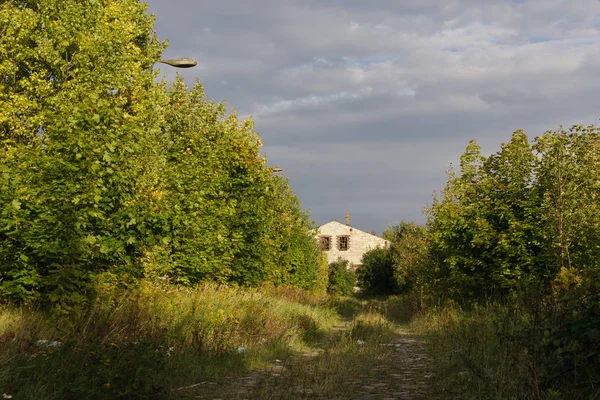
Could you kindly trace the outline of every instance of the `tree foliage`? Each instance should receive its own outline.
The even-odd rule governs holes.
[[[390,251],[393,267],[394,284],[398,293],[408,293],[424,284],[428,279],[429,266],[427,238],[425,227],[414,223],[402,220],[399,225],[395,225],[389,226],[383,234],[384,238],[391,242]]]
[[[398,293],[398,286],[394,274],[394,264],[391,251],[386,248],[377,247],[364,253],[361,260],[361,265],[356,269],[357,285],[364,293],[373,294],[393,294]]]
[[[152,29],[153,21],[137,1],[87,2],[47,0],[43,1],[7,1],[0,7],[0,25],[6,40],[1,41],[0,85],[1,193],[0,263],[3,267],[0,294],[19,300],[40,293],[48,294],[51,301],[67,298],[78,301],[76,297],[86,292],[90,276],[113,267],[126,274],[134,274],[149,229],[147,193],[153,189],[160,166],[160,160],[155,160],[157,125],[150,123],[157,94],[149,68],[162,51],[163,45],[156,40]]]
[[[515,132],[510,141],[489,157],[482,157],[475,142],[470,143],[461,160],[461,171],[457,174],[451,172],[446,187],[436,198],[428,214],[427,245],[431,272],[425,282],[428,296],[440,304],[456,302],[469,308],[475,304],[491,304],[489,309],[504,310],[506,315],[491,316],[494,326],[506,342],[517,349],[528,348],[535,357],[527,359],[527,367],[536,371],[537,397],[545,387],[550,392],[579,398],[588,395],[586,387],[594,387],[598,380],[597,372],[600,365],[600,352],[597,347],[600,319],[600,133],[596,127],[575,126],[567,130],[548,131],[530,143],[522,131]],[[586,385],[573,384],[585,380]]]
[[[341,258],[329,264],[329,276],[327,292],[331,294],[346,295],[350,295],[354,293],[354,287],[357,281],[355,272],[349,268],[349,261]]]
[[[205,280],[246,285],[270,282],[310,288],[317,284],[319,254],[311,234],[312,224],[285,179],[273,175],[260,151],[262,143],[250,119],[241,121],[234,112],[228,114],[225,105],[207,101],[199,82],[190,90],[179,77],[171,86],[156,83],[152,65],[158,61],[165,46],[155,36],[152,19],[138,0],[37,0],[12,0],[0,4],[0,140],[0,297],[22,301],[40,296],[65,310],[85,302],[97,277],[106,272],[128,279],[166,277],[179,284],[193,284]]]
[[[559,272],[566,269],[593,270],[598,268],[600,224],[598,202],[600,194],[599,136],[597,129],[575,126],[567,131],[546,132],[531,145],[523,131],[515,131],[509,143],[502,145],[500,151],[488,157],[482,157],[475,142],[471,142],[461,160],[460,175],[451,172],[446,187],[435,199],[429,213],[428,228],[430,251],[435,272],[431,282],[434,291],[458,299],[475,299],[500,298],[514,291],[534,286],[544,285],[556,278]]]

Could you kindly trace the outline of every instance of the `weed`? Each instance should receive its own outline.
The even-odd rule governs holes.
[[[554,313],[547,315],[526,307],[512,307],[505,305],[491,305],[484,307],[475,307],[466,312],[455,306],[430,311],[414,319],[410,325],[414,330],[427,336],[437,375],[437,389],[441,397],[460,398],[499,398],[566,399],[593,398],[600,379],[592,357],[596,354],[593,346],[581,347],[581,343],[588,339],[582,336],[575,340],[569,329],[572,325],[560,321]],[[587,332],[592,328],[586,325],[580,329]]]
[[[167,287],[145,283],[138,287],[124,290],[109,285],[102,290],[85,315],[75,319],[26,308],[5,307],[0,314],[0,387],[16,399],[36,399],[171,398],[174,388],[258,367],[268,359],[283,357],[318,340],[339,320],[335,311],[325,306],[317,306],[321,301],[318,296],[293,290],[267,288],[264,292],[206,285],[194,289]]]

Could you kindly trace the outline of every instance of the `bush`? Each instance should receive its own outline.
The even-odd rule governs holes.
[[[356,271],[358,285],[364,293],[373,294],[393,294],[398,292],[398,286],[396,283],[394,275],[394,265],[391,252],[387,249],[378,247],[365,253],[362,258],[362,265]]]
[[[329,280],[327,292],[331,294],[348,295],[353,294],[356,283],[356,277],[355,272],[349,269],[349,262],[340,258],[336,261],[329,264]]]

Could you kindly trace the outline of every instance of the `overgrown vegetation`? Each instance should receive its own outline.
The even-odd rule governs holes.
[[[597,329],[600,321],[596,318],[580,318],[576,321],[559,323],[551,320],[554,309],[535,310],[535,306],[517,306],[513,303],[502,305],[490,305],[466,311],[455,306],[432,310],[412,322],[412,328],[427,335],[437,375],[436,386],[437,394],[444,398],[522,398],[545,399],[578,399],[593,398],[598,395],[600,375],[598,371]]]
[[[318,250],[309,218],[285,179],[274,175],[259,152],[262,144],[251,120],[241,120],[223,104],[208,101],[199,82],[189,89],[180,77],[172,85],[156,84],[154,67],[166,45],[158,40],[145,7],[136,0],[79,1],[75,0],[8,0],[0,5],[0,266],[0,383],[3,391],[20,398],[62,398],[174,397],[173,389],[204,377],[216,379],[227,371],[247,370],[273,356],[282,356],[323,340],[339,315],[356,317],[349,331],[317,367],[324,370],[354,355],[354,342],[365,337],[375,345],[390,333],[391,321],[406,321],[411,310],[426,309],[412,325],[430,337],[442,396],[469,398],[599,398],[600,388],[600,132],[593,126],[548,132],[532,141],[520,130],[495,153],[485,158],[472,140],[461,158],[459,172],[450,170],[446,187],[434,197],[425,227],[404,221],[384,232],[392,247],[366,253],[357,281],[365,294],[401,294],[405,297],[369,301],[335,296],[353,294],[357,278],[342,259],[329,265]],[[291,386],[262,386],[264,396],[288,395]],[[366,346],[355,354],[374,356],[381,352]],[[328,396],[332,386],[312,376]]]
[[[356,283],[356,273],[350,268],[348,260],[340,258],[339,259],[329,264],[329,275],[327,292],[331,294],[348,296],[353,294]]]
[[[328,396],[350,394],[362,386],[355,376],[373,373],[372,368],[379,363],[394,368],[388,355],[396,349],[388,346],[396,337],[395,321],[406,321],[408,311],[404,299],[372,300],[332,296],[290,287],[233,288],[204,283],[193,288],[146,282],[127,289],[118,288],[108,275],[97,289],[98,296],[87,314],[80,317],[60,316],[41,310],[10,306],[3,308],[0,320],[0,391],[17,399],[102,399],[115,397],[168,399],[191,398],[208,393],[227,398],[305,398],[310,394]],[[268,372],[273,365],[280,369],[275,379]],[[241,383],[248,377],[255,383],[247,389]],[[349,379],[355,379],[354,388],[343,385]]]
[[[510,142],[502,145],[500,151],[487,157],[482,156],[476,142],[470,142],[461,160],[460,174],[450,171],[448,183],[429,209],[427,226],[409,231],[406,223],[388,230],[395,262],[396,280],[408,283],[412,296],[431,310],[416,326],[432,336],[445,394],[463,398],[481,397],[504,398],[581,398],[598,396],[600,384],[600,354],[598,347],[600,336],[600,209],[597,202],[600,197],[600,135],[598,129],[575,126],[571,129],[547,132],[530,144],[522,130],[515,132]]]
[[[226,105],[207,101],[199,83],[190,91],[181,78],[169,86],[155,83],[156,72],[151,69],[167,44],[159,42],[153,30],[153,19],[138,0],[83,2],[72,0],[9,0],[0,4],[0,26],[4,40],[0,41],[0,249],[0,299],[24,303],[37,300],[61,313],[87,313],[87,304],[94,296],[95,282],[104,272],[119,276],[119,281],[130,284],[141,279],[164,279],[184,286],[206,281],[251,286],[267,283],[324,289],[322,270],[310,220],[284,178],[274,176],[260,152],[261,141],[250,120],[240,121],[234,112],[227,114]]]
[[[115,397],[142,398],[172,398],[175,388],[258,367],[267,360],[283,358],[321,340],[338,319],[336,312],[326,304],[327,297],[291,288],[263,288],[259,291],[228,288],[211,285],[202,285],[194,289],[146,283],[126,290],[116,288],[112,282],[104,282],[98,290],[99,296],[87,314],[80,318],[51,316],[45,312],[24,308],[4,307],[0,324],[0,386],[3,392],[22,399],[107,398]]]

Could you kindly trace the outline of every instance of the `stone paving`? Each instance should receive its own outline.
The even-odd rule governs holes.
[[[344,377],[339,386],[339,394],[325,396],[319,394],[319,387],[311,387],[312,383],[300,383],[290,378],[288,369],[282,361],[276,360],[265,369],[252,372],[240,377],[225,379],[225,384],[218,385],[214,382],[203,382],[194,386],[195,394],[184,398],[212,400],[246,399],[250,400],[263,398],[274,399],[280,398],[342,400],[384,400],[429,399],[433,398],[428,390],[432,375],[430,371],[431,361],[428,357],[424,340],[405,329],[398,329],[396,338],[392,342],[378,345],[387,347],[383,357],[375,362],[374,367],[357,376]],[[305,353],[291,363],[309,362],[322,352],[314,350]],[[268,391],[262,390],[261,386],[278,386],[290,385],[285,391],[279,390]]]
[[[414,399],[426,399],[431,398],[428,394],[428,386],[432,375],[430,371],[431,361],[427,354],[425,343],[421,338],[415,336],[406,330],[399,331],[397,340],[387,345],[394,348],[393,352],[389,353],[389,358],[376,367],[368,374],[349,379],[347,383],[356,389],[357,396],[351,398],[355,400],[379,400]]]

